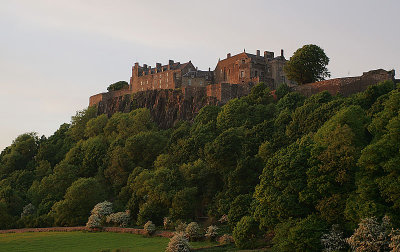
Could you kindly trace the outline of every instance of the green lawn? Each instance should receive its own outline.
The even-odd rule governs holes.
[[[0,251],[19,251],[23,252],[44,251],[97,251],[107,249],[122,249],[131,251],[156,252],[164,251],[169,241],[169,238],[155,237],[148,238],[138,235],[121,233],[101,232],[96,233],[82,232],[44,232],[40,233],[18,233],[0,234]],[[202,247],[212,245],[212,244],[205,242],[198,242],[190,244],[194,247]]]

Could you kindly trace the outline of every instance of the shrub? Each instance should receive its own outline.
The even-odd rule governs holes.
[[[218,236],[218,229],[220,229],[216,226],[212,225],[208,227],[205,235],[206,238],[212,241],[216,239],[215,238]]]
[[[389,246],[392,250],[392,252],[399,252],[400,250],[400,235],[399,230],[392,230],[391,235],[390,233],[391,240]]]
[[[228,234],[225,234],[219,238],[218,241],[221,244],[230,244],[234,242],[234,240],[232,236]]]
[[[170,241],[167,246],[166,251],[167,252],[190,252],[190,248],[188,240],[183,232],[177,232],[170,240]]]
[[[101,220],[99,216],[95,214],[93,214],[88,218],[88,222],[86,223],[86,227],[91,228],[96,228],[101,227]]]
[[[145,231],[148,235],[152,235],[156,230],[156,226],[150,221],[149,221],[144,225],[144,229]]]
[[[197,239],[201,236],[200,233],[200,229],[199,225],[195,222],[192,222],[188,224],[186,228],[186,234],[189,238],[190,241],[193,241]]]
[[[92,216],[93,214],[97,215],[101,218],[111,214],[113,211],[112,207],[112,203],[107,201],[102,202],[95,205],[93,209],[91,211]]]
[[[106,221],[108,223],[113,223],[118,225],[121,227],[126,227],[128,224],[130,220],[130,214],[128,210],[124,212],[121,212],[113,213],[107,216]]]
[[[233,232],[233,236],[235,243],[236,246],[241,249],[254,248],[254,247],[258,232],[258,226],[256,222],[253,217],[248,216],[244,216],[237,224]]]
[[[343,232],[339,230],[339,226],[337,225],[333,225],[329,233],[322,235],[321,240],[321,242],[324,248],[323,251],[329,252],[338,251],[345,249],[347,246],[345,239],[343,237]]]
[[[22,210],[21,217],[22,217],[34,214],[34,213],[36,209],[34,205],[30,203],[29,204],[23,207],[23,212]]]
[[[163,226],[165,230],[170,229],[172,225],[172,222],[170,218],[168,217],[164,217],[163,220]]]
[[[391,229],[390,228],[390,219],[386,216],[382,219],[382,223],[379,223],[375,217],[367,218],[362,219],[354,233],[351,237],[346,240],[351,247],[353,251],[359,252],[364,251],[385,251],[389,250],[390,238]]]
[[[176,226],[175,229],[177,232],[185,232],[186,230],[187,224],[184,222],[178,221]]]
[[[220,223],[222,224],[228,222],[229,218],[228,220],[228,215],[225,214],[223,215],[222,216],[219,220]]]

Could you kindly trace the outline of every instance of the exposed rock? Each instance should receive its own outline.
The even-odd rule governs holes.
[[[219,101],[214,97],[207,97],[202,90],[198,90],[198,93],[195,92],[192,96],[185,95],[179,90],[149,90],[147,91],[139,92],[132,94],[127,94],[110,98],[111,99],[102,100],[98,102],[98,115],[102,114],[106,114],[109,116],[117,112],[129,112],[138,108],[148,108],[154,120],[159,126],[161,128],[168,128],[174,126],[179,121],[184,120],[191,121],[202,107],[209,105],[221,105]]]

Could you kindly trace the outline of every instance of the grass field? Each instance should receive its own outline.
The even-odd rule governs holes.
[[[138,251],[143,252],[157,252],[164,251],[169,241],[169,238],[155,237],[148,238],[138,235],[122,233],[100,232],[96,233],[80,232],[40,232],[36,233],[16,233],[0,234],[0,251],[22,251],[20,252],[47,251],[93,251],[120,249],[128,250],[132,252]],[[194,248],[203,247],[213,245],[207,242],[196,242],[191,244]]]

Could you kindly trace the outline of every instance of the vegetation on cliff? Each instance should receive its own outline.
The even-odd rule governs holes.
[[[201,109],[193,122],[182,122],[172,128],[162,130],[156,127],[148,109],[138,109],[128,113],[116,113],[109,118],[105,115],[96,116],[96,107],[90,107],[76,114],[70,124],[64,124],[51,136],[47,138],[31,133],[21,135],[0,154],[0,228],[39,227],[58,225],[85,225],[95,205],[106,200],[112,202],[116,212],[130,211],[132,225],[142,225],[150,220],[157,226],[161,226],[166,216],[174,223],[188,222],[207,216],[210,223],[223,217],[229,222],[227,226],[239,242],[238,246],[247,247],[246,242],[262,238],[271,241],[277,250],[322,250],[321,236],[330,232],[332,225],[348,238],[362,219],[374,216],[379,219],[388,215],[394,228],[400,226],[400,184],[399,180],[400,144],[400,88],[393,88],[393,82],[383,82],[351,97],[332,96],[325,92],[306,98],[283,87],[278,91],[280,99],[274,100],[263,83],[256,86],[248,96],[230,101],[225,106],[207,106]]]

